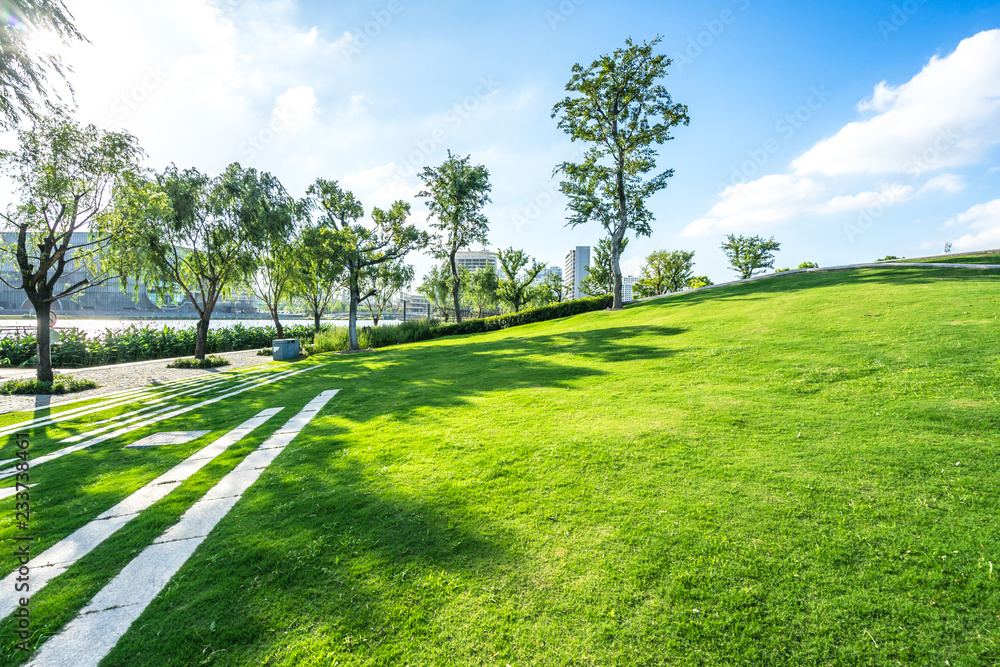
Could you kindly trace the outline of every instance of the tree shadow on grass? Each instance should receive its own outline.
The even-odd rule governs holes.
[[[435,614],[452,600],[520,560],[506,545],[511,542],[489,517],[471,506],[459,490],[439,485],[423,498],[405,494],[386,484],[373,484],[373,473],[345,453],[335,436],[291,445],[209,537],[102,664],[138,666],[198,664],[214,651],[225,651],[228,664],[264,664],[269,657],[299,649],[299,659],[308,662],[320,656],[349,660],[352,654],[392,661],[417,642],[441,638],[430,636]]]

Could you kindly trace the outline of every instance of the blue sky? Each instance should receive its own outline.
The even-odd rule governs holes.
[[[665,83],[676,101],[688,104],[691,122],[660,150],[660,165],[677,170],[669,186],[650,203],[656,218],[653,237],[633,240],[624,265],[627,273],[637,273],[643,256],[656,249],[695,249],[696,271],[720,282],[733,276],[719,247],[725,232],[773,235],[783,244],[778,266],[814,261],[825,265],[938,252],[949,239],[960,249],[1000,247],[1000,7],[987,2],[776,2],[728,0],[701,3],[580,0],[486,3],[385,0],[329,3],[312,0],[67,0],[90,44],[65,49],[83,119],[134,132],[149,153],[148,165],[160,169],[170,162],[216,173],[232,160],[276,174],[296,197],[317,177],[341,180],[370,208],[402,198],[414,203],[414,220],[426,219],[415,170],[444,160],[447,148],[489,168],[492,176],[491,246],[518,246],[546,262],[560,265],[569,246],[594,244],[603,233],[597,224],[570,229],[551,169],[577,150],[549,116],[576,61],[585,64],[625,43],[662,35],[661,51],[676,59]],[[432,260],[412,255],[420,276]]]

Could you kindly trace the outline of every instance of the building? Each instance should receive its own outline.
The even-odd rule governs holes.
[[[632,289],[633,285],[641,279],[635,276],[622,276],[623,283],[622,294],[623,302],[628,302],[634,300]]]
[[[533,283],[534,284],[540,284],[546,281],[550,275],[556,275],[562,282],[563,270],[559,267],[550,265],[543,269],[538,275]]]
[[[460,267],[463,266],[471,272],[475,272],[486,267],[487,265],[491,265],[495,271],[499,271],[498,258],[497,253],[485,250],[477,251],[470,251],[458,251],[456,254],[456,265]]]
[[[567,292],[566,299],[577,299],[587,296],[580,289],[583,280],[589,272],[591,248],[587,246],[577,246],[569,251],[565,257],[564,268],[562,273]]]
[[[405,314],[406,320],[419,319],[426,318],[429,311],[430,303],[428,299],[424,296],[419,294],[412,294],[400,292],[396,298],[397,309],[402,313],[405,305]]]

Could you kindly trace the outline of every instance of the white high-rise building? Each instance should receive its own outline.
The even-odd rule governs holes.
[[[622,280],[623,284],[622,293],[623,302],[627,302],[631,301],[635,298],[632,289],[634,284],[638,282],[641,278],[634,276],[623,276]]]
[[[569,251],[565,258],[563,277],[567,293],[567,299],[577,299],[586,296],[579,287],[589,271],[591,247],[587,246],[577,246]]]
[[[487,265],[491,265],[495,271],[499,271],[498,258],[497,253],[485,250],[477,251],[466,250],[456,252],[456,265],[465,267],[471,272],[475,272],[486,267]]]

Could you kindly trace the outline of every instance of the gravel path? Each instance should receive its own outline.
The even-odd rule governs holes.
[[[230,360],[230,365],[214,369],[177,369],[165,367],[172,360],[166,359],[90,368],[57,370],[57,373],[98,382],[99,388],[82,392],[53,396],[0,396],[0,414],[15,411],[32,410],[84,398],[96,397],[108,393],[206,374],[213,374],[222,371],[262,364],[271,361],[270,356],[257,356],[257,350],[235,352],[218,354]],[[4,369],[0,376],[0,381],[20,377],[34,377],[34,369]]]

